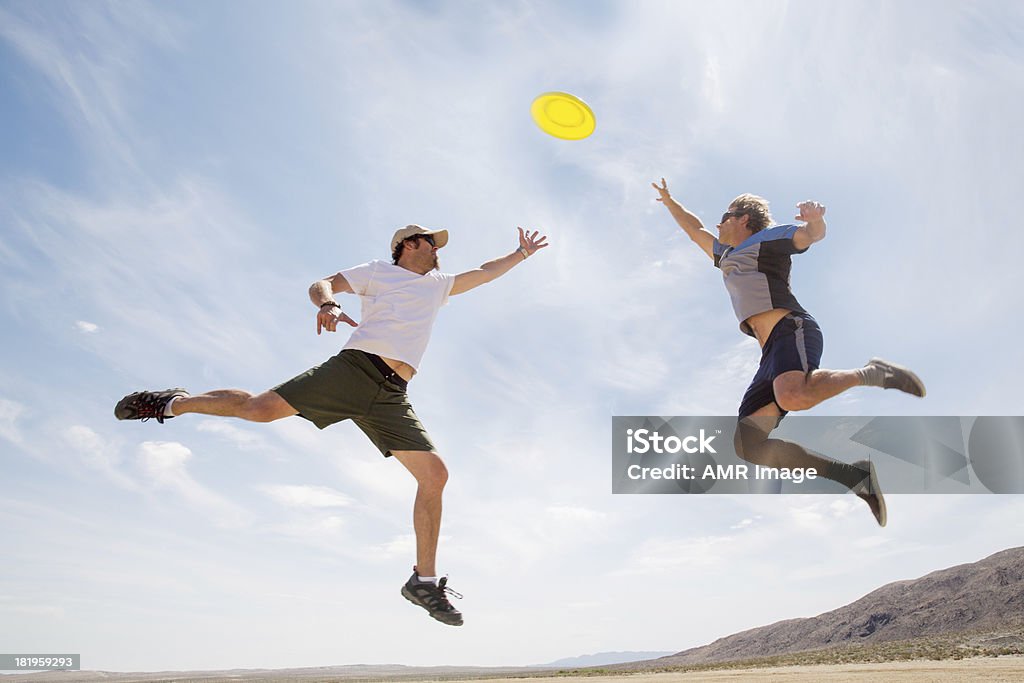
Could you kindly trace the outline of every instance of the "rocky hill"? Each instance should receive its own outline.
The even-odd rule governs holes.
[[[1018,629],[1024,625],[1024,547],[1002,551],[980,561],[934,572],[920,578],[888,584],[845,606],[814,617],[788,620],[725,637],[706,645],[647,662],[652,665],[667,666],[710,663],[772,656],[840,646],[909,640],[955,633]]]

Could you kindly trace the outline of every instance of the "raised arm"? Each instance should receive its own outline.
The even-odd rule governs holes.
[[[358,325],[344,313],[334,297],[335,293],[353,293],[352,288],[340,272],[315,282],[309,287],[309,295],[311,302],[319,308],[317,315],[317,334],[320,335],[323,329],[332,332],[336,331],[337,323],[341,321],[353,327]]]
[[[479,268],[456,275],[450,295],[460,294],[500,277],[541,249],[550,245],[546,241],[546,236],[538,236],[539,232],[535,231],[531,234],[518,227],[518,234],[520,246],[516,250],[505,256],[484,263]]]
[[[687,210],[669,194],[666,181],[662,177],[660,186],[654,182],[651,186],[659,192],[658,200],[666,206],[677,223],[694,243],[711,258],[714,259],[713,246],[715,238],[713,234],[706,230],[698,217]]]
[[[794,218],[806,223],[795,231],[793,237],[794,246],[801,251],[815,243],[825,238],[827,225],[824,216],[827,208],[818,202],[810,201],[804,201],[797,205],[800,214]]]

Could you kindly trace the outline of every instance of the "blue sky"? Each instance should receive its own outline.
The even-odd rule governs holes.
[[[825,330],[827,367],[854,367],[876,354],[911,365],[929,384],[926,401],[861,388],[814,409],[820,415],[1021,415],[1018,255],[1024,244],[1014,216],[1024,153],[1017,113],[1024,103],[1021,4],[850,2],[369,3],[41,3],[0,2],[0,318],[4,331],[0,375],[0,544],[0,643],[7,652],[81,652],[85,667],[118,670],[305,666],[354,663],[515,665],[607,650],[680,650],[752,626],[833,609],[876,587],[1017,545],[1024,534],[1024,501],[1018,496],[893,496],[886,530],[849,497],[611,496],[609,439],[612,414],[732,415],[758,360],[757,344],[739,333],[718,274],[655,201],[649,182],[664,175],[675,195],[711,225],[733,197],[748,190],[770,198],[778,221],[789,222],[796,202],[812,197],[828,205],[829,236],[794,262],[793,288]],[[317,336],[306,289],[312,280],[386,254],[392,230],[410,221],[451,230],[441,267],[457,273],[514,249],[517,224],[547,232],[553,246],[493,284],[454,299],[441,314],[411,397],[452,470],[438,567],[465,596],[463,629],[437,625],[397,595],[412,563],[411,478],[348,424],[321,432],[297,418],[265,426],[195,417],[158,424],[117,423],[111,408],[124,393],[146,387],[266,389],[337,352],[343,336]],[[527,115],[532,97],[549,90],[572,91],[593,105],[599,125],[591,139],[570,143],[542,135]]]

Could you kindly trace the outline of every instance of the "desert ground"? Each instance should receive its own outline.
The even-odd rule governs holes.
[[[1018,683],[1024,680],[1024,656],[1004,656],[999,658],[985,657],[957,660],[866,663],[704,671],[681,673],[642,674],[623,676],[560,677],[556,680],[577,683],[689,683],[699,681],[727,681],[731,682],[766,681],[773,683],[844,683],[848,682],[901,683],[948,683],[974,681]],[[523,683],[523,679],[493,679],[488,683]]]
[[[454,683],[458,681],[471,681],[475,683],[596,683],[667,683],[767,681],[771,683],[931,683],[990,682],[1019,683],[1024,680],[1024,655],[1008,655],[997,657],[979,657],[957,660],[833,664],[680,672],[623,674],[617,675],[544,675],[501,678],[453,676],[354,676],[316,675],[310,670],[254,671],[202,672],[123,673],[90,671],[74,672],[42,672],[34,674],[0,674],[0,683],[127,683],[133,681],[152,683],[174,682],[219,683],[241,683],[247,681],[262,681],[270,683],[313,682],[362,683],[372,681],[411,683]]]

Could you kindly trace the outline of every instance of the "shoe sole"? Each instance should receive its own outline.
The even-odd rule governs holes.
[[[868,470],[867,493],[861,492],[857,495],[873,495],[878,505],[878,512],[876,515],[873,509],[872,513],[880,527],[885,527],[887,523],[887,509],[884,497],[882,493],[875,468],[871,460],[855,462],[854,465],[862,466],[866,465]]]
[[[115,406],[114,413],[116,419],[122,420],[139,419],[136,417],[132,417],[125,412],[125,408],[124,406],[134,394],[132,394],[122,398]]]
[[[407,590],[406,586],[403,585],[401,592],[402,596],[414,605],[427,611],[430,616],[441,623],[453,626],[459,626],[463,625],[463,620],[460,616],[457,622],[447,621],[438,616],[423,605]]]
[[[912,371],[906,367],[889,362],[879,358],[872,358],[868,364],[874,364],[888,369],[894,372],[903,374],[919,392],[909,391],[900,387],[890,387],[921,398],[926,396],[926,389],[922,380]]]

